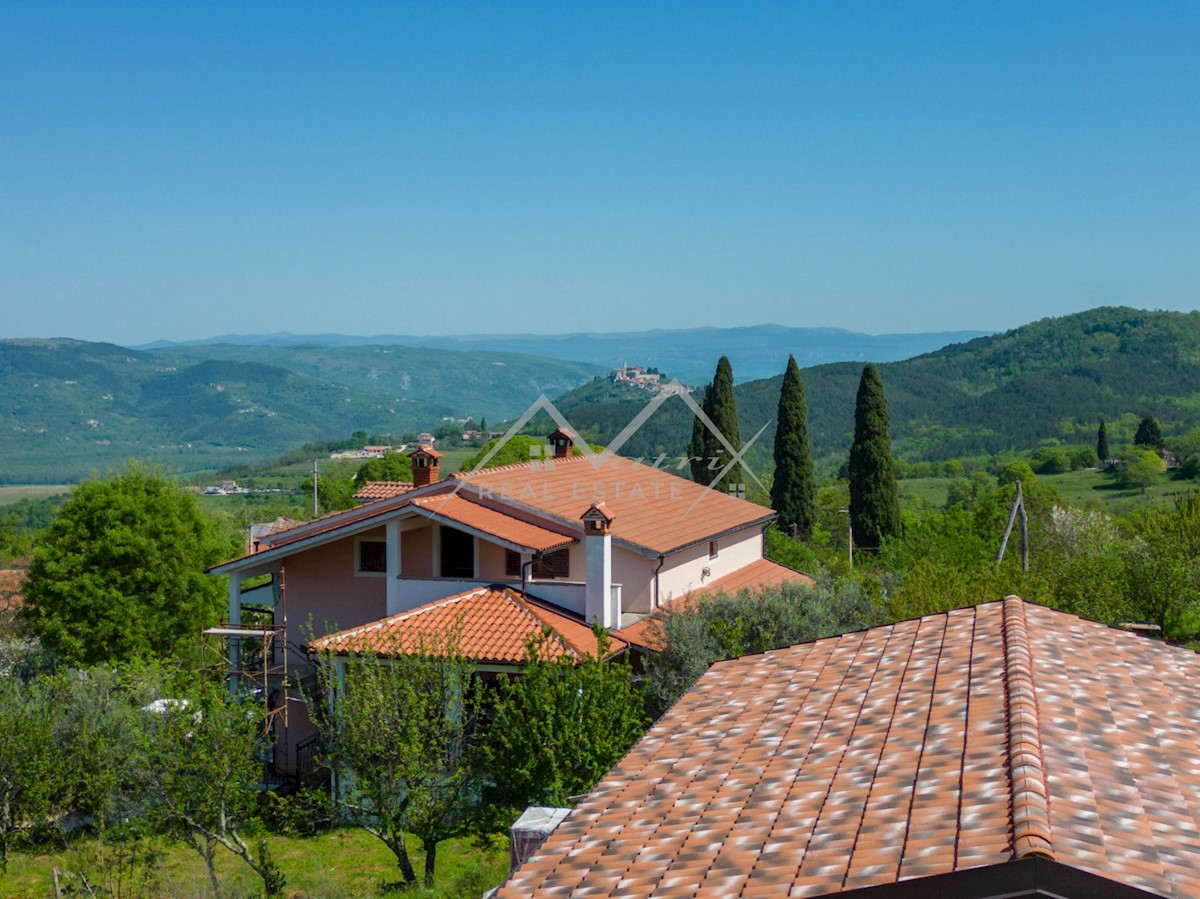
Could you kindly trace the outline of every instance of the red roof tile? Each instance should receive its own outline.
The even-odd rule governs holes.
[[[498,892],[501,898],[535,895],[820,895],[991,866],[1002,872],[1016,859],[1042,859],[1163,896],[1200,896],[1200,655],[1012,598],[717,664],[662,718]]]
[[[656,553],[664,553],[711,539],[715,535],[771,520],[773,511],[670,473],[608,452],[525,463],[451,475],[476,490],[576,524],[592,503],[603,503],[613,520],[612,537]]]
[[[395,497],[411,492],[415,485],[411,482],[379,481],[367,481],[359,490],[354,493],[353,498],[361,502],[368,502]]]
[[[311,642],[311,649],[338,653],[376,653],[386,655],[415,652],[431,641],[436,642],[449,633],[456,633],[460,652],[470,658],[487,663],[518,664],[525,662],[527,642],[548,628],[554,638],[548,645],[548,657],[552,659],[567,657],[582,659],[596,653],[596,641],[591,629],[585,622],[504,586],[497,585],[469,590],[369,624],[327,635]],[[625,649],[626,643],[613,637],[608,648],[609,655]]]
[[[714,596],[721,593],[735,595],[743,591],[753,591],[780,586],[785,583],[799,583],[811,586],[814,582],[811,577],[788,567],[767,559],[759,559],[700,588],[691,590],[685,595],[667,600],[655,613],[616,631],[617,635],[633,645],[654,650],[659,649],[655,619],[661,620],[662,614],[668,611],[686,609],[686,604],[704,596]]]
[[[576,537],[552,531],[507,515],[497,510],[480,505],[460,495],[441,494],[416,499],[409,505],[429,513],[434,518],[490,535],[498,539],[535,552],[544,552],[570,545],[578,541]]]

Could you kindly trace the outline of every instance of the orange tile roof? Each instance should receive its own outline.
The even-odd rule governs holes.
[[[409,506],[427,511],[436,518],[490,535],[498,539],[535,552],[545,552],[578,542],[576,536],[559,533],[518,519],[491,508],[483,506],[461,495],[442,494],[414,499]]]
[[[14,613],[20,611],[24,605],[23,590],[28,574],[25,569],[8,569],[0,571],[0,613]]]
[[[751,591],[780,586],[785,583],[799,583],[811,586],[815,583],[811,577],[788,567],[767,559],[758,559],[740,569],[715,580],[703,587],[692,590],[682,596],[669,599],[654,613],[617,631],[618,636],[636,646],[657,651],[660,647],[658,640],[658,629],[653,625],[656,619],[661,620],[663,612],[686,609],[686,604],[703,596],[714,596],[721,593],[734,595],[747,590]]]
[[[596,653],[596,641],[590,627],[581,620],[502,584],[469,590],[372,623],[321,637],[309,643],[311,649],[342,654],[355,653],[400,654],[414,652],[450,633],[456,634],[460,651],[468,657],[484,663],[519,664],[525,662],[527,642],[548,629],[553,638],[547,645],[549,659],[568,657],[580,660]],[[624,650],[627,644],[613,637],[607,649],[610,655]]]
[[[575,524],[592,503],[604,503],[613,519],[612,536],[616,539],[656,553],[665,553],[710,539],[716,535],[770,520],[775,513],[763,507],[702,486],[664,470],[608,453],[515,464],[450,476],[475,489]]]
[[[1067,871],[1084,885],[1110,883],[1165,896],[1200,897],[1200,656],[1190,651],[1011,598],[716,664],[646,735],[500,889],[498,896],[825,895],[931,877],[923,895],[960,895],[945,884],[1010,876],[1014,870]]]
[[[381,481],[367,481],[358,491],[354,493],[353,498],[361,502],[367,502],[390,498],[411,492],[415,485],[411,482]]]
[[[450,488],[491,497],[541,516],[559,520],[564,527],[579,528],[580,518],[593,503],[603,503],[614,518],[612,537],[649,553],[667,553],[709,540],[715,536],[770,521],[776,515],[773,511],[715,490],[710,490],[680,476],[608,453],[557,459],[549,459],[451,475],[449,479],[414,490],[424,496],[436,496]],[[311,520],[262,541],[265,549],[277,549],[395,513],[407,503],[404,494]],[[248,559],[244,557],[224,562],[210,570],[219,571]]]

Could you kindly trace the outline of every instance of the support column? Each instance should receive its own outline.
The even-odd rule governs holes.
[[[389,521],[386,526],[386,567],[387,573],[386,580],[387,584],[386,593],[386,613],[390,616],[398,613],[401,609],[401,575],[402,569],[401,546],[401,530],[399,521]]]

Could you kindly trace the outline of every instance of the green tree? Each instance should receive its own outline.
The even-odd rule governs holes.
[[[360,465],[354,477],[355,485],[360,487],[370,481],[412,482],[413,478],[411,462],[405,454],[396,452],[387,452],[381,457],[367,460]]]
[[[856,399],[854,440],[850,452],[848,467],[850,494],[850,514],[855,543],[867,547],[879,547],[884,540],[897,534],[900,529],[898,494],[891,449],[887,403],[882,380],[875,366],[867,363],[862,373]]]
[[[699,416],[694,416],[692,424],[692,432],[687,451],[692,478],[696,483],[707,485],[712,481],[715,470],[710,467],[710,460],[713,456],[715,442],[713,436]],[[712,384],[705,387],[701,405],[702,410],[708,415],[712,405]]]
[[[115,478],[88,481],[76,487],[48,530],[38,539],[26,584],[27,613],[32,629],[44,643],[71,664],[90,664],[105,660],[191,655],[197,647],[200,629],[217,621],[225,604],[223,584],[204,570],[235,552],[235,545],[179,486],[158,471],[133,463]]]
[[[499,447],[494,456],[487,460],[485,467],[490,468],[505,465],[525,463],[546,458],[548,454],[552,455],[545,440],[528,435],[518,434],[513,436],[501,445],[502,438],[496,438],[488,442],[475,454],[466,459],[458,469],[464,473],[477,469],[492,449]]]
[[[1153,417],[1146,416],[1140,420],[1134,439],[1134,446],[1152,449],[1161,452],[1164,448],[1164,442],[1159,425]]]
[[[1105,422],[1101,419],[1097,433],[1096,451],[1099,462],[1102,466],[1110,457],[1110,450],[1106,426]]]
[[[807,430],[807,408],[800,370],[793,356],[789,356],[780,394],[776,423],[774,454],[775,469],[771,493],[771,506],[779,512],[779,524],[786,531],[794,530],[807,540],[815,524],[816,481]]]
[[[2,675],[0,679],[0,874],[6,873],[10,843],[28,828],[45,819],[54,808],[61,789],[58,748],[53,741],[52,722],[53,705],[37,683],[27,683],[12,675]]]
[[[355,656],[346,661],[343,680],[338,674],[338,661],[330,656],[321,661],[322,680],[335,696],[322,724],[329,748],[329,759],[338,779],[334,796],[349,821],[380,839],[393,852],[405,882],[417,881],[404,841],[406,832],[419,839],[425,852],[424,883],[433,885],[438,843],[466,832],[480,806],[475,729],[480,719],[480,690],[473,678],[473,663],[459,653],[455,635],[446,635],[410,653],[390,658]]]
[[[239,858],[261,878],[267,896],[281,896],[286,880],[269,851],[260,815],[264,744],[261,700],[231,696],[223,681],[189,683],[159,705],[159,714],[147,713],[146,724],[136,746],[138,763],[147,776],[146,811],[160,828],[195,851],[204,861],[215,896],[222,894],[215,867],[215,854],[220,847]]]
[[[646,730],[643,697],[626,659],[605,660],[609,638],[597,628],[597,654],[576,663],[572,657],[551,658],[549,651],[556,638],[546,633],[530,642],[523,672],[500,680],[486,746],[488,767],[496,782],[490,799],[500,817],[490,825],[506,830],[527,805],[570,806],[572,797],[589,791]]]
[[[727,357],[722,356],[718,362],[712,384],[710,407],[705,410],[717,430],[735,451],[741,448],[740,430],[734,386],[732,367]],[[732,457],[730,453],[715,435],[710,435],[710,458],[717,458],[717,466],[713,473],[714,478],[730,464]],[[740,464],[733,464],[715,485],[724,490],[739,485],[744,485],[745,475]]]
[[[1148,448],[1135,452],[1117,472],[1117,480],[1119,485],[1131,489],[1137,489],[1143,493],[1156,482],[1164,470],[1164,465],[1163,461],[1156,451]]]

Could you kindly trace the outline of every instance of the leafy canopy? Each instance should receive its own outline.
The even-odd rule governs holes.
[[[190,655],[195,650],[201,628],[218,621],[225,602],[222,581],[206,574],[205,569],[233,553],[233,535],[224,535],[193,498],[160,471],[133,462],[115,478],[88,481],[78,485],[38,541],[30,567],[26,593],[29,620],[34,633],[69,664],[93,664],[101,661]]]

